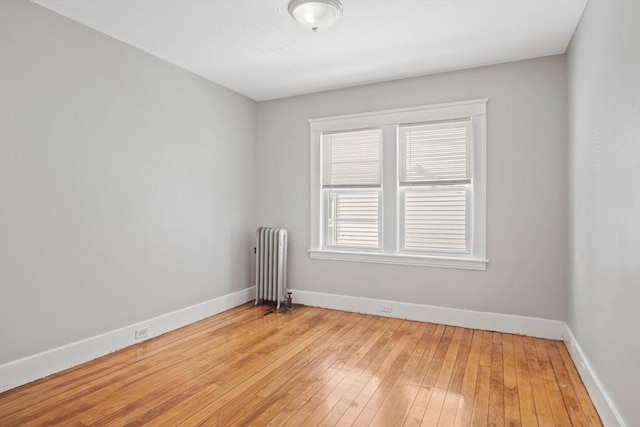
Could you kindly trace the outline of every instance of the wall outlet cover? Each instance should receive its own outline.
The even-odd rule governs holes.
[[[145,338],[149,337],[148,336],[148,328],[146,327],[142,328],[140,328],[135,330],[135,339],[137,340]]]

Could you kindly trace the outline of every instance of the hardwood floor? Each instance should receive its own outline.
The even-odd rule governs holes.
[[[593,426],[602,425],[563,342],[307,307],[287,313],[270,313],[269,309],[248,304],[30,384],[0,394],[0,426],[58,425],[71,426],[137,425],[301,426],[436,426],[501,425],[518,426]]]

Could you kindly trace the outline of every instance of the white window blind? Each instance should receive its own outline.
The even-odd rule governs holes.
[[[381,180],[381,129],[371,129],[359,131],[323,134],[323,153],[324,157],[323,180],[323,187],[356,186],[380,186]]]
[[[458,182],[469,182],[471,177],[471,119],[454,121],[405,125],[399,126],[400,158],[400,185],[418,185],[423,184],[432,185],[437,183]]]
[[[471,180],[471,119],[453,121],[404,125],[399,126],[399,184],[402,188],[403,206],[403,232],[402,241],[404,250],[442,253],[467,253],[469,249],[469,208],[468,204]]]
[[[467,251],[468,209],[467,189],[432,189],[420,188],[415,190],[405,190],[404,197],[404,249],[409,250],[428,250],[436,252],[456,252],[463,253]]]
[[[359,247],[378,247],[379,211],[379,192],[329,192],[329,205],[330,213],[329,217],[328,240],[329,244],[336,246]]]
[[[370,249],[380,248],[380,235],[381,213],[380,209],[381,185],[381,129],[371,129],[336,133],[327,133],[322,135],[323,153],[323,175],[322,179],[325,205],[324,246],[329,247],[347,247]]]

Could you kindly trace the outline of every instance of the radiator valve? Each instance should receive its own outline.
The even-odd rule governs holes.
[[[285,302],[287,309],[291,310],[293,308],[292,297],[292,292],[287,292],[286,302]]]

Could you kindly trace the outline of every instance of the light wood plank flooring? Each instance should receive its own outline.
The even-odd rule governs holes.
[[[71,426],[140,425],[299,426],[466,426],[470,425],[549,426],[595,426],[602,425],[563,342],[307,307],[284,313],[271,313],[268,307],[248,304],[30,384],[0,394],[0,426],[58,425]]]

